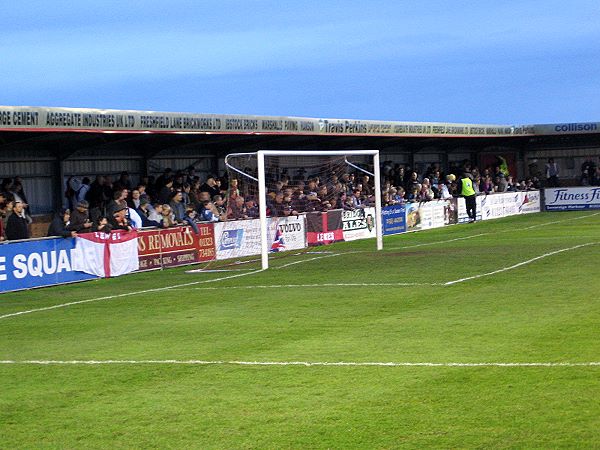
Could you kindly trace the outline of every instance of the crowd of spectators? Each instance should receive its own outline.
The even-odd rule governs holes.
[[[66,181],[65,207],[56,213],[48,229],[48,235],[68,237],[87,232],[148,227],[169,227],[188,224],[197,231],[197,223],[257,218],[259,214],[256,186],[243,177],[239,179],[228,179],[227,175],[219,177],[212,175],[202,178],[196,174],[193,166],[185,170],[175,171],[166,168],[159,177],[143,176],[135,185],[127,172],[123,172],[117,177],[98,175],[92,180],[88,177],[71,177]],[[474,188],[479,195],[540,189],[540,180],[534,176],[517,182],[509,172],[506,162],[499,158],[497,164],[480,169],[468,161],[452,165],[444,170],[435,162],[422,171],[410,166],[386,161],[380,166],[382,202],[383,206],[451,198],[457,196],[457,180],[465,171],[472,179]],[[294,176],[288,175],[287,171],[269,171],[266,176],[267,184],[267,216],[286,216],[309,212],[333,209],[351,210],[373,206],[375,202],[373,178],[360,170],[350,170],[345,166],[313,174],[302,168],[297,168]],[[0,240],[26,239],[30,237],[29,226],[31,219],[21,177],[4,178],[0,187]],[[581,185],[591,185],[600,183],[600,169],[589,157],[582,166]]]
[[[498,164],[481,169],[467,161],[459,165],[452,164],[447,171],[443,171],[438,163],[431,164],[421,173],[417,170],[408,166],[385,161],[381,169],[382,183],[382,205],[388,205],[401,204],[407,202],[422,202],[437,199],[445,200],[457,196],[458,189],[457,181],[463,173],[467,173],[473,181],[473,187],[478,195],[487,195],[496,193],[535,190],[540,189],[541,185],[540,180],[536,176],[529,177],[519,182],[509,173],[506,162],[498,158]]]

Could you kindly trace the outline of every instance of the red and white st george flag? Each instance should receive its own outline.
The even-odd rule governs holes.
[[[139,269],[137,231],[114,230],[110,233],[97,232],[80,234],[76,237],[76,245],[72,255],[72,266],[73,270],[108,278],[129,273]]]

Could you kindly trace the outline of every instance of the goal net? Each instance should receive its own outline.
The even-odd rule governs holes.
[[[269,259],[280,258],[287,252],[296,254],[319,244],[326,244],[343,239],[341,223],[342,217],[353,217],[361,223],[369,222],[370,230],[377,239],[377,248],[382,249],[381,224],[379,218],[381,214],[381,200],[379,174],[379,154],[377,150],[327,151],[281,151],[267,150],[250,153],[235,153],[227,155],[225,162],[228,186],[226,198],[227,210],[227,220],[214,225],[218,259],[233,258],[241,262],[240,258],[249,257],[252,253],[263,269],[269,267]],[[337,227],[327,221],[340,221]]]

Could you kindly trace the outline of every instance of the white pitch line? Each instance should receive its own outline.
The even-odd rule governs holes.
[[[342,254],[330,254],[328,255],[315,257],[289,263],[274,268],[279,269],[280,269],[299,264],[329,257],[339,256]]]
[[[186,291],[191,289],[196,290],[231,290],[235,289],[239,290],[250,289],[290,288],[333,287],[381,287],[426,286],[444,286],[446,283],[427,283],[405,282],[390,282],[388,283],[328,283],[306,284],[281,284],[263,285],[241,286],[213,287],[194,287],[187,289],[174,289],[177,290],[184,290]]]
[[[386,246],[385,250],[407,249],[417,247],[435,245],[459,241],[499,233],[512,233],[520,231],[528,230],[549,225],[583,219],[594,216],[599,215],[600,212],[588,214],[582,216],[566,219],[554,221],[546,222],[539,224],[517,229],[505,230],[492,233],[493,232],[488,232],[456,238],[434,242],[430,242],[398,247],[392,246]]]
[[[28,314],[61,308],[98,301],[108,300],[141,294],[157,292],[195,285],[199,284],[216,282],[239,277],[253,274],[263,271],[261,269],[250,272],[239,273],[237,274],[213,279],[184,283],[176,285],[130,292],[121,294],[100,297],[78,301],[71,302],[23,311],[2,315],[0,315],[0,320],[3,319]]]
[[[593,361],[589,362],[342,362],[294,361],[241,361],[233,360],[229,361],[223,360],[179,360],[170,359],[166,360],[21,360],[0,360],[0,365],[121,365],[228,365],[251,366],[298,366],[311,367],[326,366],[361,367],[462,367],[468,368],[473,367],[595,367],[600,366],[600,362]]]
[[[506,267],[490,272],[485,273],[463,278],[457,280],[449,281],[442,284],[447,285],[451,285],[479,278],[493,275],[510,270],[526,265],[538,260],[560,253],[573,250],[584,247],[598,244],[598,242],[592,242],[590,243],[582,244],[550,252],[544,254],[519,263]]]

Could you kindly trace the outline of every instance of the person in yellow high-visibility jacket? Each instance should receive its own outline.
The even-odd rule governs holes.
[[[473,181],[470,174],[467,172],[463,172],[462,176],[459,179],[457,185],[457,194],[464,197],[466,206],[466,210],[469,218],[469,223],[475,222],[476,218],[476,192],[473,186]]]

